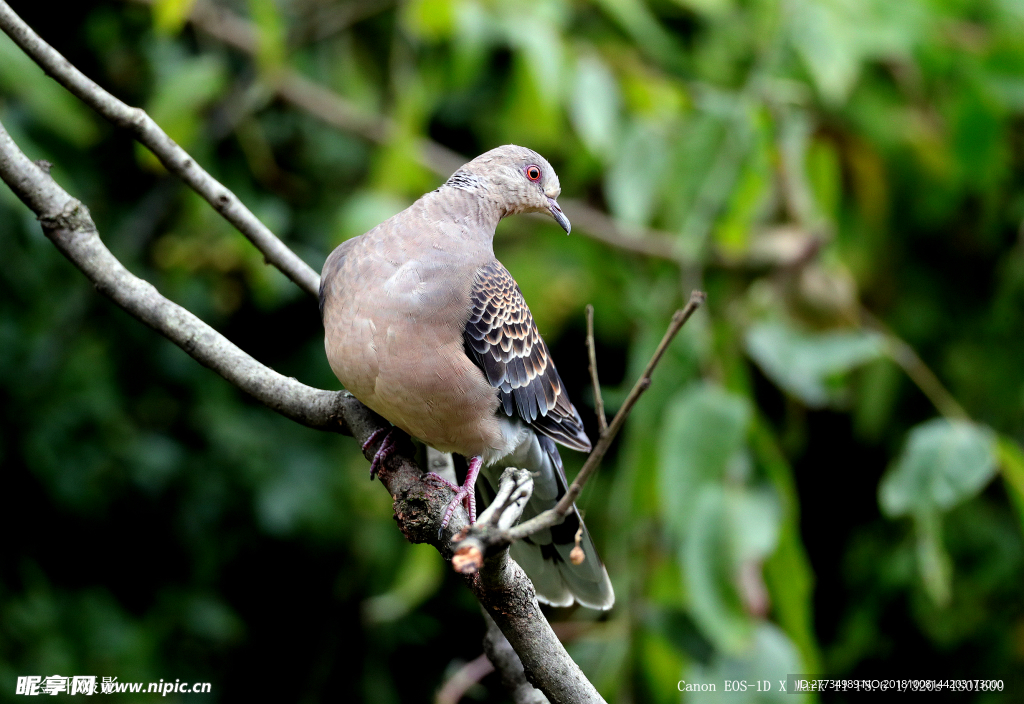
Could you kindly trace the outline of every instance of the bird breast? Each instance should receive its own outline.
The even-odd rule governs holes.
[[[336,376],[353,395],[392,423],[439,450],[470,456],[500,452],[508,442],[495,414],[499,401],[496,391],[464,352],[463,331],[470,312],[469,292],[478,264],[428,247],[421,251],[376,240],[371,233],[348,243],[343,261],[330,273],[325,266],[324,326],[327,357]]]

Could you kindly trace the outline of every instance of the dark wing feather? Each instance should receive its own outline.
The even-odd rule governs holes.
[[[516,282],[500,262],[494,261],[478,270],[471,294],[472,312],[464,330],[465,347],[468,354],[483,371],[489,383],[497,389],[504,412],[510,416],[516,415],[541,433],[570,448],[586,452],[590,451],[591,443],[584,432],[580,416],[570,401],[548,351]]]

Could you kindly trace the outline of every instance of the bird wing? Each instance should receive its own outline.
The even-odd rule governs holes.
[[[464,340],[467,353],[483,371],[489,383],[497,389],[505,413],[511,417],[516,415],[539,432],[572,449],[589,453],[591,444],[584,431],[581,418],[569,399],[546,345],[541,337],[519,288],[512,276],[499,261],[494,260],[478,270],[471,292],[472,311],[464,329]]]

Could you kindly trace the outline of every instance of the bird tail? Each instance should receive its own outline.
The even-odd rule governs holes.
[[[534,584],[539,601],[562,607],[573,605],[574,600],[587,607],[602,610],[610,609],[614,603],[614,593],[608,575],[575,505],[561,524],[538,532],[513,544],[509,553],[523,568]],[[568,489],[558,448],[550,438],[531,431],[527,439],[511,454],[483,470],[482,477],[485,481],[477,484],[487,504],[493,500],[501,473],[507,467],[526,468],[534,474],[534,491],[522,515],[523,521],[555,506]],[[580,545],[585,556],[582,563],[574,565],[569,556],[576,544],[576,533],[582,527]]]

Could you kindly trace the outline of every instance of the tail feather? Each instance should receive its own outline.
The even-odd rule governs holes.
[[[533,581],[539,600],[555,606],[570,606],[575,600],[586,607],[604,610],[614,605],[614,594],[608,575],[577,509],[574,505],[561,524],[538,532],[512,545],[509,553],[523,568]],[[482,477],[485,481],[477,483],[486,502],[492,500],[498,479],[505,467],[522,467],[534,472],[534,491],[521,519],[526,520],[554,506],[567,490],[567,483],[556,445],[549,437],[531,431],[528,438],[515,452],[483,470]],[[580,544],[586,559],[577,566],[570,561],[570,553],[575,546],[575,536],[581,525],[583,529]]]

